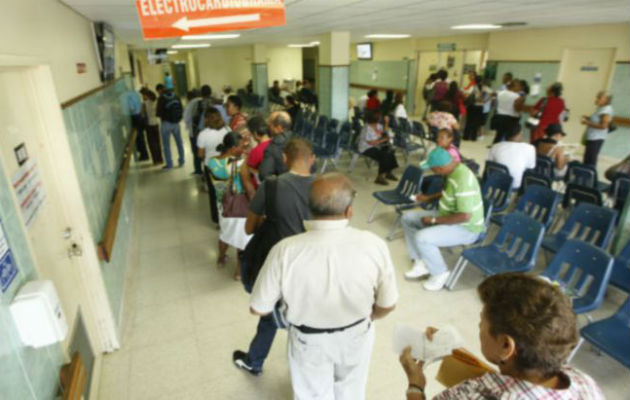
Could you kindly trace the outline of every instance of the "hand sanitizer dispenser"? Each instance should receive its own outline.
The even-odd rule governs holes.
[[[9,308],[23,343],[27,346],[37,348],[47,346],[65,339],[68,329],[66,320],[58,297],[52,281],[30,281],[21,288],[15,297]]]

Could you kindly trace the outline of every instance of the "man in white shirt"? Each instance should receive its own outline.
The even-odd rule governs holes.
[[[287,306],[286,319],[290,325],[288,355],[293,390],[296,399],[364,399],[374,335],[373,320],[384,317],[394,309],[398,296],[393,265],[387,245],[383,240],[370,232],[356,229],[349,226],[355,192],[349,179],[341,173],[328,173],[317,178],[311,186],[309,204],[314,220],[305,221],[306,232],[284,239],[272,248],[254,286],[250,303],[250,312],[259,315],[270,315],[279,299]]]
[[[536,150],[534,146],[528,143],[522,142],[522,131],[520,125],[516,125],[513,130],[506,132],[506,141],[495,143],[489,151],[488,160],[500,163],[507,167],[513,179],[513,188],[516,189],[520,188],[523,174],[525,170],[535,168],[536,164]]]

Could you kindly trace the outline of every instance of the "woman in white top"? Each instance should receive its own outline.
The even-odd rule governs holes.
[[[219,144],[222,143],[224,136],[229,132],[223,121],[220,113],[215,107],[210,107],[205,114],[205,128],[198,134],[197,141],[197,145],[198,157],[204,160],[203,166],[207,164],[210,158],[218,156],[220,154],[216,149]]]
[[[158,119],[156,114],[157,108],[157,96],[149,88],[142,88],[140,92],[141,92],[143,99],[143,112],[146,122],[147,141],[153,162],[154,165],[158,165],[163,163],[160,133],[158,123]]]
[[[520,94],[522,88],[519,79],[514,79],[509,84],[507,89],[499,92],[497,96],[497,110],[492,122],[492,129],[496,130],[496,135],[493,143],[504,141],[506,132],[512,132],[520,122],[520,114],[524,105],[525,97]]]
[[[589,165],[596,166],[599,153],[602,145],[608,134],[610,124],[613,117],[613,109],[610,104],[612,100],[612,96],[604,91],[600,91],[597,95],[595,102],[598,108],[591,116],[582,116],[581,124],[588,126],[585,133],[586,145],[583,162]]]
[[[398,92],[395,94],[394,105],[394,116],[397,118],[401,118],[408,119],[408,117],[404,104],[404,96],[402,92]]]

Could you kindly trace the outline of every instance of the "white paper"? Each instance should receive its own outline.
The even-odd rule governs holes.
[[[396,354],[401,354],[405,347],[411,346],[411,354],[414,359],[425,361],[444,357],[451,354],[453,350],[462,346],[463,342],[459,334],[453,326],[446,326],[439,328],[437,332],[433,335],[433,339],[429,340],[426,336],[425,332],[400,324],[395,325],[393,339],[393,349]]]

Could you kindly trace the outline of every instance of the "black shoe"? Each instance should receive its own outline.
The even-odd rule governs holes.
[[[240,350],[236,350],[233,354],[233,361],[235,365],[239,368],[244,370],[250,373],[251,375],[258,376],[262,374],[262,370],[253,368],[250,363],[249,359],[248,354]]]
[[[386,176],[386,179],[393,181],[398,181],[398,178],[394,175],[392,173],[388,173]]]

